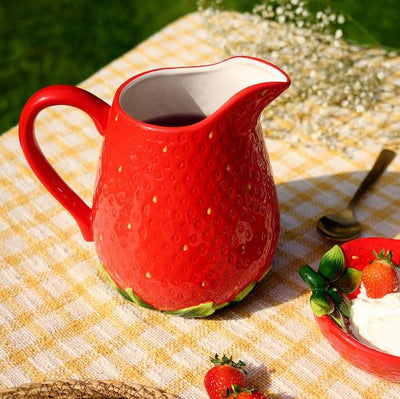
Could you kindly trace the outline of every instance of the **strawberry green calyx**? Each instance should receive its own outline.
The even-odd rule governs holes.
[[[248,393],[252,393],[256,390],[253,388],[245,388],[238,386],[235,385],[232,387],[233,389],[232,393],[230,397],[236,398],[240,393],[244,393],[244,392]]]
[[[232,388],[226,390],[226,397],[229,398],[238,398],[244,396],[240,394],[249,394],[245,396],[251,398],[254,397],[252,396],[259,398],[266,398],[266,397],[254,388],[240,387],[242,386],[236,385],[232,385]]]
[[[396,268],[399,268],[399,264],[398,266],[392,259],[393,255],[392,251],[388,250],[387,250],[385,255],[385,249],[382,249],[378,254],[374,249],[373,253],[376,258],[376,259],[387,262],[389,264]]]
[[[240,360],[237,362],[233,361],[231,356],[228,358],[225,354],[220,358],[218,354],[214,354],[216,355],[214,357],[210,357],[210,361],[215,365],[222,365],[220,366],[227,365],[233,367],[240,370],[241,371],[245,374],[247,374],[246,368],[246,364]]]

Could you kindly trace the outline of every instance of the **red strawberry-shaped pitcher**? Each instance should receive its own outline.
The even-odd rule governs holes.
[[[19,125],[21,146],[32,169],[50,192],[74,216],[86,241],[94,241],[99,259],[110,280],[125,297],[141,305],[190,317],[206,316],[231,302],[240,301],[269,270],[279,234],[279,212],[276,192],[259,120],[262,109],[290,85],[289,77],[277,67],[258,59],[246,57],[234,57],[219,63],[200,67],[168,68],[150,71],[131,78],[118,89],[111,106],[84,90],[62,85],[45,88],[34,94],[23,109]],[[46,161],[35,139],[34,122],[39,111],[46,107],[59,104],[75,106],[89,114],[104,137],[92,207],[88,207],[69,187]]]

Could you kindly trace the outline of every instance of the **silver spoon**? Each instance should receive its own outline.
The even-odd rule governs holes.
[[[320,218],[317,223],[317,230],[325,237],[333,240],[342,241],[346,241],[357,237],[361,231],[361,226],[359,222],[355,217],[354,212],[354,208],[362,196],[366,191],[382,174],[397,154],[391,150],[383,149],[379,155],[374,165],[362,182],[360,186],[344,210],[338,213],[333,214],[329,214]]]

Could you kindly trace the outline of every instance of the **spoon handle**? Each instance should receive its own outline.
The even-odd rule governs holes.
[[[388,166],[392,161],[396,155],[395,152],[387,149],[383,149],[376,160],[374,165],[362,182],[358,189],[349,203],[346,209],[352,210],[365,192],[382,174]]]

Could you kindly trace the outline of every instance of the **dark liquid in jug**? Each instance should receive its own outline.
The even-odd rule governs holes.
[[[159,126],[170,127],[177,127],[191,125],[201,121],[207,117],[203,114],[173,114],[169,115],[166,115],[148,119],[143,122]]]

